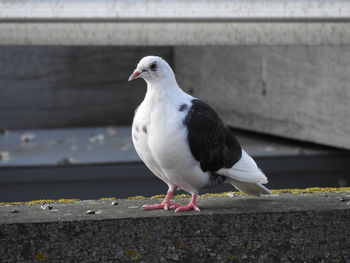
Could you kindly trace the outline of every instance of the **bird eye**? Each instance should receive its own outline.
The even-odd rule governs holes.
[[[150,66],[150,69],[153,71],[155,71],[157,67],[156,63],[152,63]]]

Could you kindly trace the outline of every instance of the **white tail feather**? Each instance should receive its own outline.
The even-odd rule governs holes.
[[[264,174],[258,167],[254,160],[243,150],[242,151],[242,156],[240,160],[230,168],[225,168],[221,169],[216,173],[223,175],[241,182],[254,183],[259,183],[263,184],[267,183],[267,178]]]
[[[255,196],[268,195],[272,193],[265,187],[261,184],[257,183],[253,183],[241,182],[233,179],[229,179],[229,182],[236,188],[240,191],[246,193],[246,194]]]
[[[242,149],[242,155],[240,160],[234,165],[230,168],[220,169],[217,173],[228,177],[228,181],[236,188],[240,191],[253,196],[268,195],[272,193],[266,188],[262,184],[267,183],[267,178],[264,174],[258,167],[254,160]]]

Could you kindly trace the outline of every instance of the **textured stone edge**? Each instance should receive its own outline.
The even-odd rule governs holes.
[[[348,262],[350,258],[350,226],[347,221],[350,215],[349,208],[329,211],[271,212],[254,213],[220,214],[173,217],[131,218],[112,220],[79,221],[44,223],[12,224],[0,226],[0,239],[4,245],[0,247],[1,262],[69,262],[195,262],[344,262]]]
[[[216,201],[222,205],[226,200],[230,200],[227,206],[218,207],[213,203],[201,213],[174,214],[170,211],[138,215],[129,205],[142,204],[141,200],[120,200],[122,213],[130,212],[127,217],[113,218],[99,218],[97,214],[92,221],[86,217],[70,221],[66,220],[46,222],[8,223],[0,225],[0,262],[195,262],[350,262],[350,223],[350,207],[340,198],[349,191],[336,193],[294,195],[288,194],[275,198],[264,199],[238,198],[234,200],[220,197],[206,198],[204,204]],[[287,205],[290,199],[307,202],[310,198],[314,199],[309,209],[304,209],[305,205],[294,207],[298,202],[283,211],[273,208],[272,204],[278,200],[279,205]],[[243,206],[254,203],[253,207],[266,206],[259,210],[244,210]],[[327,200],[331,202],[324,206],[320,202]],[[93,201],[100,206],[103,202]],[[270,207],[271,211],[266,211],[265,207]]]

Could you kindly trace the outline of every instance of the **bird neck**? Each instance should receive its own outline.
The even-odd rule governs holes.
[[[170,76],[166,78],[162,78],[152,79],[146,80],[147,84],[147,92],[156,93],[172,93],[172,92],[180,90],[180,89],[175,78],[176,77]]]
[[[179,87],[176,81],[175,76],[174,78],[158,79],[155,81],[149,80],[151,81],[147,81],[147,91],[145,99],[153,101],[155,103],[157,103],[161,101],[173,101],[184,93]]]

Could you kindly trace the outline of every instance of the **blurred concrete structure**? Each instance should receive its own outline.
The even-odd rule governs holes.
[[[350,142],[349,138],[350,130],[350,46],[262,46],[252,47],[243,46],[239,47],[176,47],[175,58],[175,66],[180,85],[195,96],[204,100],[214,107],[229,125],[239,128],[310,142],[350,149]]]
[[[123,1],[109,0],[101,1],[61,0],[57,1],[43,0],[31,0],[27,1],[0,1],[0,44],[7,45],[241,45],[252,44],[256,45],[313,44],[325,45],[330,44],[350,44],[350,29],[349,25],[350,11],[350,1],[334,0],[282,0],[278,1],[260,0],[222,0],[218,1],[206,0],[187,1],[183,0],[172,1],[162,0],[136,1]]]
[[[173,49],[169,47],[89,47],[85,46],[73,47],[36,47],[0,46],[0,129],[21,129],[93,126],[122,125],[131,124],[135,108],[139,105],[146,91],[144,83],[140,81],[129,83],[128,78],[141,57],[151,54],[157,54],[172,62]]]
[[[150,172],[137,155],[132,144],[130,127],[119,127],[113,127],[28,130],[10,131],[0,137],[0,201],[20,201],[40,199],[49,199],[70,198],[87,199],[114,196],[120,198],[136,195],[143,195],[148,196],[166,192],[167,186]],[[298,188],[318,186],[329,187],[348,186],[350,182],[349,177],[350,165],[349,161],[350,153],[345,151],[277,139],[273,137],[258,135],[236,130],[236,135],[246,151],[258,162],[260,168],[268,175],[269,181],[268,187],[272,189],[281,188]],[[202,189],[200,193],[213,192],[233,191],[233,187],[227,183],[210,189]],[[7,159],[1,158],[3,152],[7,152]],[[24,137],[32,139],[23,142]]]
[[[309,142],[349,149],[350,117],[349,101],[350,97],[350,1],[310,0],[285,0],[273,1],[263,0],[179,1],[155,0],[146,1],[42,0],[23,1],[0,1],[0,180],[3,200],[13,200],[13,193],[22,192],[21,200],[36,198],[71,196],[83,198],[93,198],[105,195],[125,196],[139,194],[158,194],[163,184],[148,172],[138,158],[122,159],[128,154],[112,155],[114,144],[99,148],[97,152],[86,150],[89,142],[81,142],[81,154],[87,158],[82,162],[70,162],[71,145],[62,143],[61,137],[66,131],[52,130],[43,136],[60,142],[46,148],[40,138],[35,146],[28,144],[17,147],[16,143],[9,141],[5,130],[86,127],[104,127],[110,125],[130,125],[136,106],[141,102],[146,90],[142,79],[128,84],[127,79],[141,57],[148,55],[161,55],[172,65],[182,88],[212,105],[230,126],[243,130],[243,138],[248,129],[254,137],[242,142],[244,147],[255,142],[252,153],[273,183],[268,187],[345,186],[349,184],[348,152],[324,148],[305,156],[305,151],[310,145],[297,142]],[[260,145],[266,150],[276,147],[285,149],[268,156],[260,156],[257,149]],[[82,140],[93,129],[77,134]],[[270,134],[297,141],[281,141]],[[62,161],[46,162],[48,157],[57,158]],[[135,187],[130,187],[135,181],[144,182]],[[259,137],[263,137],[263,143],[255,141]]]
[[[0,1],[0,45],[24,45],[23,49],[11,47],[0,47],[1,91],[1,128],[28,128],[129,124],[133,110],[142,98],[145,89],[129,89],[126,80],[139,58],[147,54],[155,54],[163,56],[174,65],[181,86],[215,107],[229,124],[235,127],[306,141],[350,149],[350,142],[347,138],[350,128],[348,101],[350,97],[349,85],[350,45],[350,2],[322,0],[278,1],[255,0],[217,1],[202,0],[192,1],[154,1],[82,1],[78,0],[42,1],[31,0],[27,1]],[[82,45],[85,47],[62,47],[28,48],[27,45]],[[131,45],[144,46],[139,48],[86,47],[92,45],[105,45],[114,46]],[[185,45],[215,45],[218,47],[180,47]],[[161,45],[169,47],[144,47]],[[261,45],[275,45],[265,48]]]
[[[175,68],[179,85],[184,89],[213,106],[227,122],[233,127],[310,142],[350,149],[350,142],[347,137],[350,132],[350,108],[348,104],[350,97],[350,46],[291,46],[173,47],[18,47],[0,46],[0,128],[5,129],[51,128],[64,127],[126,125],[131,123],[134,111],[146,92],[145,84],[141,79],[128,84],[127,79],[141,57],[151,54],[161,55]]]

